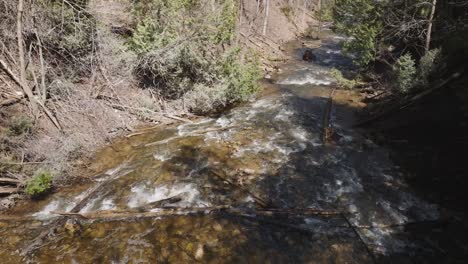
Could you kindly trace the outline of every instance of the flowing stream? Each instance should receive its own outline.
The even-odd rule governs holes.
[[[20,206],[11,214],[24,217],[21,221],[0,220],[0,257],[3,263],[21,263],[25,261],[47,263],[185,263],[198,262],[221,263],[372,263],[386,256],[412,256],[415,252],[430,251],[430,247],[409,240],[404,233],[405,224],[439,219],[438,207],[418,198],[404,182],[402,172],[389,158],[388,151],[374,143],[352,127],[355,111],[359,106],[358,97],[349,91],[336,90],[331,116],[334,133],[331,144],[322,143],[322,119],[330,92],[337,85],[329,73],[332,67],[344,69],[351,67],[350,59],[342,55],[339,47],[340,37],[329,35],[315,51],[315,62],[301,61],[304,50],[301,43],[293,42],[286,47],[291,53],[291,60],[271,82],[265,82],[263,94],[256,100],[233,109],[218,118],[206,118],[193,122],[147,130],[140,135],[116,140],[115,144],[100,151],[91,169],[102,172],[92,184],[86,184],[56,193],[47,199]],[[78,212],[82,214],[94,214],[94,218],[85,219],[59,216],[54,211],[69,212],[99,184],[103,184]],[[47,229],[49,234],[40,241],[40,246],[30,251],[25,249]],[[174,198],[163,209],[144,206],[167,198]],[[105,217],[107,212],[121,212],[118,217]],[[304,45],[318,45],[313,40]],[[126,216],[124,212],[131,212],[133,217]],[[331,212],[324,216],[316,212]]]

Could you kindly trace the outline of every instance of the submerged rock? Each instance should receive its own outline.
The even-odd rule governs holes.
[[[306,50],[303,55],[303,60],[306,61],[313,61],[317,59],[315,55],[313,54],[312,50]]]

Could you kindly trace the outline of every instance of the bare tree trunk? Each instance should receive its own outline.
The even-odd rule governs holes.
[[[318,33],[317,38],[319,39],[321,38],[322,24],[322,0],[319,0],[318,3],[319,18],[318,25]]]
[[[269,14],[269,8],[270,0],[266,0],[265,12],[265,16],[263,26],[263,35],[266,35],[267,31],[268,20]]]
[[[303,0],[302,16],[302,22],[304,25],[305,21],[306,11],[307,10],[308,0]]]
[[[426,38],[425,51],[426,53],[429,51],[430,47],[431,37],[433,22],[434,17],[436,9],[437,0],[433,0],[432,2],[432,6],[427,29]]]
[[[37,38],[39,51],[40,66],[41,80],[41,89],[42,87],[41,96],[41,101],[44,102],[46,101],[47,97],[47,90],[45,80],[45,76],[46,76],[44,59],[43,55],[42,42],[39,37],[37,30],[35,32]]]
[[[38,115],[38,109],[35,100],[34,96],[31,89],[28,85],[26,79],[26,73],[24,55],[23,41],[22,30],[23,5],[23,0],[19,0],[17,7],[17,38],[18,44],[19,66],[20,78],[21,86],[24,91],[30,102],[30,106],[35,119]]]

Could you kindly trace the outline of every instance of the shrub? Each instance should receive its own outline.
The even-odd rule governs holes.
[[[10,136],[19,136],[30,133],[33,124],[31,120],[26,117],[23,116],[12,119],[7,130],[7,135]]]
[[[232,39],[233,39],[235,32],[238,7],[237,6],[237,1],[225,1],[223,4],[220,15],[215,18],[216,22],[215,24],[216,26],[214,32],[210,34],[212,39],[213,39],[215,44],[229,44]]]
[[[219,73],[222,77],[224,82],[227,86],[227,97],[228,103],[234,103],[243,101],[260,89],[257,82],[261,77],[261,70],[260,70],[258,57],[254,56],[248,61],[241,62],[239,59],[240,48],[234,48],[218,63]]]
[[[381,21],[382,11],[380,4],[371,0],[337,0],[333,15],[336,25],[336,31],[350,37],[352,37],[344,43],[344,51],[349,53],[355,55],[354,63],[361,68],[365,68],[376,58],[378,49],[379,36],[383,29]]]
[[[315,17],[319,18],[320,20],[324,22],[329,22],[333,21],[334,17],[333,16],[333,5],[329,3],[327,4],[323,2],[322,4],[322,8],[319,10],[315,11]]]
[[[149,52],[160,48],[165,46],[174,40],[177,36],[176,32],[170,28],[164,28],[158,23],[155,20],[146,18],[137,25],[132,37],[129,39],[128,44],[129,48],[134,51],[138,54]]]
[[[25,189],[25,193],[32,197],[38,197],[45,194],[51,189],[52,185],[52,181],[53,177],[51,172],[46,170],[39,170],[27,184]]]
[[[411,55],[408,52],[399,58],[396,62],[393,68],[396,77],[395,88],[399,91],[403,93],[407,93],[414,87],[415,83],[415,79],[417,71],[416,72],[415,62]]]
[[[195,114],[204,115],[214,113],[224,109],[227,105],[228,99],[228,87],[224,84],[220,83],[216,85],[209,85],[199,84],[195,85],[193,90],[189,91],[185,96],[184,99],[189,110]]]
[[[208,63],[205,59],[194,52],[193,49],[186,46],[182,46],[168,50],[146,54],[141,57],[136,68],[135,72],[140,81],[140,85],[146,88],[153,89],[166,99],[176,99],[180,97],[193,87],[194,83],[207,82],[210,78],[208,75]]]
[[[420,83],[422,86],[426,86],[429,84],[429,80],[430,76],[436,68],[438,59],[440,54],[441,49],[433,49],[429,51],[428,51],[421,59],[419,63],[418,70],[418,79]]]
[[[347,89],[351,89],[355,88],[355,87],[363,84],[363,83],[359,78],[355,79],[349,79],[345,78],[340,70],[333,68],[330,72],[330,73],[334,79],[335,78],[339,86],[343,87]]]
[[[154,90],[165,99],[172,100],[177,100],[183,97],[185,103],[191,111],[199,113],[208,113],[219,110],[228,105],[245,100],[258,89],[257,81],[260,77],[260,70],[257,58],[245,60],[239,48],[225,49],[230,46],[235,33],[238,8],[238,1],[231,0],[215,1],[217,7],[214,12],[207,12],[198,1],[190,0],[139,0],[134,2],[134,14],[137,21],[135,32],[132,38],[128,42],[128,47],[139,55],[139,60],[134,72],[140,84],[144,88]]]

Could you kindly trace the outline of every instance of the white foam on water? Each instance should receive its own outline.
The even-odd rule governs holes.
[[[274,119],[278,121],[282,121],[286,122],[289,121],[289,118],[294,115],[294,111],[287,109],[281,109],[277,115],[276,115]]]
[[[190,123],[193,125],[199,125],[208,123],[214,120],[213,118],[205,118],[203,119],[202,119],[196,122]]]
[[[294,139],[295,139],[299,142],[308,142],[310,137],[310,134],[304,129],[300,127],[297,127],[290,130],[290,133]]]
[[[418,211],[418,216],[425,220],[434,220],[440,218],[440,213],[437,205],[426,202],[421,200],[413,195],[405,192],[400,194],[401,200],[399,206],[398,204],[398,209],[402,211],[407,211],[409,210]]]
[[[206,207],[210,205],[208,202],[203,201],[200,197],[200,193],[194,184],[178,183],[179,184],[167,185],[163,185],[157,186],[153,188],[149,188],[144,184],[137,185],[132,187],[131,190],[132,194],[128,202],[128,205],[130,208],[139,207],[147,204],[153,202],[166,199],[178,195],[182,195],[183,200],[176,204],[180,207],[190,207],[188,206]]]
[[[244,202],[248,203],[252,203],[256,201],[255,200],[252,196],[248,195],[249,196],[245,197]]]
[[[266,98],[258,100],[251,105],[251,107],[256,108],[267,108],[265,109],[275,108],[275,102],[269,98]]]
[[[163,162],[170,159],[172,156],[170,154],[166,153],[160,153],[162,152],[153,154],[154,159],[158,160],[162,162]]]
[[[377,204],[381,205],[384,210],[385,210],[386,214],[387,215],[391,218],[393,223],[399,224],[403,224],[406,222],[408,222],[408,218],[399,211],[392,207],[388,201],[381,200],[377,202]]]
[[[55,214],[50,213],[53,211],[65,211],[67,212],[71,210],[76,204],[77,198],[75,198],[73,202],[69,202],[65,200],[59,199],[61,200],[54,200],[49,203],[40,211],[33,214],[32,216],[40,220],[45,220],[58,216]]]
[[[354,138],[352,136],[348,135],[341,135],[342,137],[340,138],[340,142],[347,143],[353,142]]]
[[[310,142],[314,148],[315,147],[323,146],[323,143],[317,138],[314,139]]]
[[[232,134],[232,132],[228,130],[226,131],[213,131],[205,133],[204,137],[204,141],[206,142],[213,141],[217,142],[229,140],[231,138]]]
[[[34,217],[40,220],[45,220],[50,218],[54,216],[54,215],[51,214],[51,211],[56,211],[59,209],[60,205],[59,201],[55,200],[48,204],[40,211],[33,214],[33,218]]]
[[[333,36],[333,39],[342,40],[352,40],[355,38],[353,37],[339,36]]]
[[[317,75],[322,75],[322,73],[317,73],[319,74],[304,74],[303,76],[299,77],[289,77],[284,80],[278,82],[278,84],[283,85],[303,85],[307,84],[318,85],[329,85],[333,82],[332,81],[329,77],[324,76],[320,76],[323,78],[318,78]]]
[[[99,198],[94,198],[96,199],[93,199],[86,204],[79,212],[81,213],[85,213],[93,211],[92,209],[94,208],[98,199]]]
[[[230,124],[231,126],[231,119],[230,121],[227,117],[223,116],[221,117],[216,120],[216,124],[217,124],[224,128],[225,127],[229,126]]]
[[[112,199],[104,199],[101,204],[100,210],[110,210],[115,209],[115,205]]]
[[[341,50],[335,50],[327,49],[326,53],[329,54],[341,54]]]

